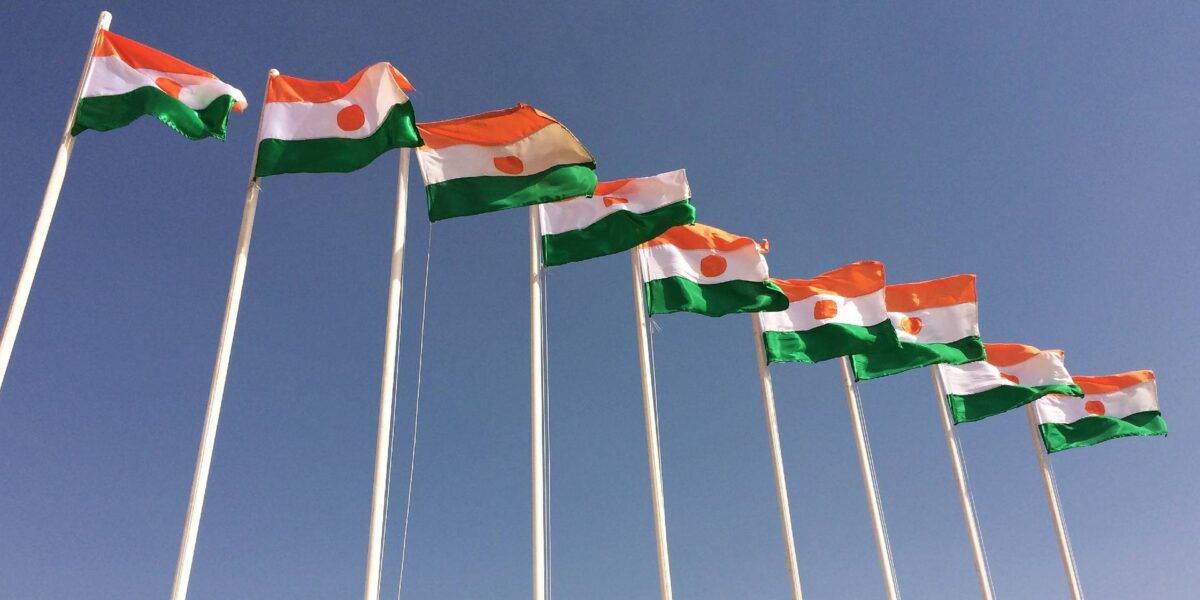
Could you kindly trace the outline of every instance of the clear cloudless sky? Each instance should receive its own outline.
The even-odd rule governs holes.
[[[702,222],[771,241],[771,273],[804,278],[857,259],[882,259],[893,283],[975,272],[985,339],[1064,348],[1075,375],[1154,368],[1171,437],[1122,439],[1052,457],[1085,592],[1090,599],[1196,598],[1197,516],[1197,232],[1200,228],[1200,9],[1193,3],[449,2],[8,2],[0,11],[0,93],[9,109],[0,150],[0,302],[8,307],[98,11],[114,12],[113,30],[208,69],[244,91],[252,108],[231,118],[228,142],[189,142],[150,118],[113,132],[80,135],[0,400],[0,599],[159,599],[169,594],[214,359],[267,69],[312,79],[344,79],[369,63],[390,60],[414,82],[417,118],[434,121],[528,102],[562,120],[595,153],[602,181],[687,168]],[[264,179],[191,589],[196,600],[357,598],[363,581],[398,154],[393,151],[355,174],[289,175]],[[423,395],[404,599],[527,598],[530,588],[528,258],[527,213],[523,209],[427,225],[416,167],[412,174],[393,498],[401,498],[408,473],[425,250],[432,235]],[[571,600],[655,599],[658,591],[628,256],[620,255],[554,269],[548,276],[554,592]],[[663,466],[675,596],[688,599],[788,598],[787,577],[749,318],[678,314],[655,318]],[[811,599],[884,596],[837,364],[772,368],[802,579]],[[976,581],[928,372],[922,369],[860,386],[900,585],[907,598],[976,598]],[[959,429],[995,587],[1002,599],[1058,599],[1067,592],[1025,415],[1016,411]],[[383,597],[395,597],[403,502],[392,502]]]

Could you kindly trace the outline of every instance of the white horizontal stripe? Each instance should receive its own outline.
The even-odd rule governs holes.
[[[1021,385],[1028,386],[1069,385],[1074,383],[1064,365],[1061,357],[1057,352],[1043,351],[1038,354],[1022,362],[999,368],[1004,373],[1016,377]]]
[[[429,185],[459,178],[485,176],[506,176],[535,174],[558,165],[594,162],[592,157],[577,139],[561,124],[553,123],[514,143],[500,146],[487,146],[462,144],[436,149],[421,147],[417,154],[425,184]],[[500,171],[494,163],[494,159],[513,156],[519,158],[524,165],[521,173],[511,174]]]
[[[940,372],[945,385],[946,394],[966,395],[984,392],[1011,383],[1003,378],[999,369],[985,360],[959,365],[936,364]]]
[[[820,294],[791,303],[786,311],[758,313],[763,331],[806,331],[827,323],[836,323],[863,326],[877,325],[887,319],[884,290],[880,289],[875,292],[855,297],[845,297],[827,294]],[[833,318],[819,320],[815,318],[815,305],[822,300],[834,301],[837,305],[837,311]]]
[[[637,213],[645,213],[690,198],[691,194],[684,169],[649,177],[633,179],[606,196],[624,199],[628,203],[613,203],[607,206],[603,197],[582,196],[561,201],[539,205],[542,229],[543,234],[551,235],[585,228],[614,212],[625,210]]]
[[[918,310],[907,313],[889,312],[888,315],[896,329],[900,341],[924,343],[948,343],[979,334],[977,310],[977,304],[972,302],[955,305]],[[902,320],[905,317],[920,319],[922,327],[915,336],[902,329]]]
[[[646,282],[676,276],[680,276],[702,284],[710,284],[736,280],[756,281],[761,282],[768,278],[767,263],[754,244],[748,244],[733,251],[697,250],[685,250],[669,244],[660,244],[639,249],[643,262]],[[700,268],[701,261],[707,257],[717,255],[726,259],[726,270],[717,276],[709,277],[702,274]]]
[[[215,78],[179,73],[170,73],[149,69],[135,69],[115,56],[92,57],[91,70],[81,97],[110,96],[124,94],[146,86],[162,89],[154,81],[159,78],[167,78],[182,86],[178,98],[184,104],[190,108],[198,110],[207,107],[214,99],[228,94],[244,107],[246,103],[244,95],[237,89]]]
[[[270,102],[265,105],[262,125],[258,139],[300,140],[330,138],[360,139],[369,136],[377,130],[394,106],[409,102],[408,97],[395,81],[386,63],[380,63],[368,68],[352,90],[342,98],[328,102],[317,103],[307,102]],[[362,126],[352,131],[342,130],[337,121],[338,112],[353,104],[362,109],[365,118]]]
[[[1097,395],[1089,395],[1084,398],[1054,395],[1044,397],[1036,402],[1036,409],[1040,423],[1072,423],[1088,416],[1095,416],[1085,410],[1086,403],[1090,401],[1099,401],[1103,403],[1106,417],[1123,418],[1136,413],[1159,410],[1157,399],[1156,382],[1152,380],[1127,387],[1109,394]]]

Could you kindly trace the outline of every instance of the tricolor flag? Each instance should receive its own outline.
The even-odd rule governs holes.
[[[885,291],[888,314],[896,330],[901,348],[893,351],[854,355],[853,360],[856,377],[860,380],[876,378],[938,363],[960,364],[983,360],[986,354],[979,334],[975,281],[975,275],[957,275],[941,279],[887,286]]]
[[[416,152],[426,186],[429,221],[480,214],[510,208],[526,206],[592,194],[597,184],[594,159],[573,134],[553,118],[525,103],[511,108],[438,122],[421,123],[417,126],[426,144]]]
[[[1050,394],[1083,397],[1083,392],[1072,380],[1063,363],[1063,352],[1059,350],[1044,350],[1021,344],[990,344],[985,344],[986,360],[959,365],[937,365],[944,383],[950,409],[956,424],[983,419],[1029,403]]]
[[[422,141],[416,127],[412,105],[405,91],[412,91],[412,86],[402,74],[388,63],[378,63],[360,71],[347,81],[313,81],[282,75],[270,77],[259,136],[255,177],[292,173],[350,172],[366,166],[383,153],[393,148],[421,146]]]
[[[838,268],[811,279],[773,280],[786,294],[790,303],[786,311],[758,313],[768,363],[781,362],[800,362],[813,363],[846,355],[899,349],[899,343],[885,306],[885,278],[884,265],[876,261],[861,261]]]
[[[545,265],[552,266],[618,253],[654,238],[674,226],[695,223],[695,209],[689,202],[691,195],[685,171],[681,169],[651,177],[627,179],[598,183],[593,194],[539,205]]]
[[[143,115],[152,115],[189,139],[196,140],[211,136],[221,140],[225,138],[228,117],[231,110],[240,112],[247,107],[247,101],[239,90],[219,80],[216,76],[160,51],[103,29],[91,57],[87,79],[83,88],[71,134],[76,135],[88,129],[107,131],[125,126]]]
[[[1155,375],[1150,369],[1105,376],[1077,376],[1072,379],[1084,392],[1083,398],[1053,395],[1036,400],[1035,406],[1045,447],[1051,453],[1078,447],[1090,446],[1112,439],[1131,436],[1167,436],[1167,426],[1159,411]]]
[[[780,288],[769,280],[767,264],[763,256],[768,250],[767,241],[760,244],[750,238],[734,235],[706,225],[697,224],[675,227],[638,247],[650,315],[678,312],[693,312],[715,317],[732,313],[786,310],[788,298]]]

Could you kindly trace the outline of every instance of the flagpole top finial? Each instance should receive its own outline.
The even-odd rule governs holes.
[[[112,14],[107,11],[101,11],[99,18],[99,28],[105,30],[109,28],[112,18]]]
[[[268,70],[268,76],[271,77],[275,77],[280,75],[280,73],[277,69],[273,68]]]

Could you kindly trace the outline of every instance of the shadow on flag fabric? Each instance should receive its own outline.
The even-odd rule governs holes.
[[[695,223],[695,209],[690,202],[691,194],[685,171],[681,169],[649,177],[625,179],[599,183],[593,194],[539,205],[543,248],[543,263],[549,267],[622,252],[654,238],[672,227]]]
[[[450,218],[467,216],[591,195],[597,186],[594,159],[573,134],[552,117],[526,104],[520,104],[515,107],[443,121],[417,124],[425,145],[418,149],[417,157],[426,187],[429,218],[431,222]]]
[[[959,365],[937,365],[945,385],[946,396],[955,424],[980,420],[1024,405],[1050,394],[1083,397],[1083,392],[1072,380],[1063,363],[1063,352],[1059,350],[1043,350],[1023,344],[990,344],[985,344],[986,360]]]
[[[412,91],[412,86],[402,74],[387,62],[381,62],[361,70],[347,81],[314,81],[283,75],[270,77],[259,136],[255,177],[294,173],[351,172],[365,167],[382,154],[394,148],[419,146],[423,143],[416,129],[413,107],[405,91]]]
[[[239,90],[223,82],[214,75],[158,50],[108,31],[101,31],[99,40],[91,57],[88,76],[83,88],[71,134],[76,136],[86,130],[107,131],[126,126],[143,115],[152,115],[188,139],[197,140],[209,137],[225,140],[228,118],[231,111],[242,112],[247,106],[246,98]]]
[[[979,334],[975,280],[975,275],[958,275],[940,279],[887,286],[885,292],[888,315],[896,330],[900,345],[899,349],[886,352],[853,355],[853,363],[856,379],[863,380],[877,378],[939,363],[962,364],[986,359],[985,350]]]
[[[763,255],[769,250],[767,242],[758,243],[751,238],[735,235],[707,225],[696,224],[676,227],[638,247],[650,315],[680,312],[692,312],[714,317],[735,313],[785,310],[788,306],[787,295],[769,279],[767,263]]]
[[[1047,396],[1036,401],[1035,406],[1046,451],[1052,453],[1073,448],[1090,446],[1112,439],[1134,436],[1167,436],[1167,426],[1159,410],[1155,375],[1150,369],[1105,376],[1077,376],[1072,379],[1085,394],[1082,398],[1054,395]]]
[[[840,267],[811,279],[772,280],[789,298],[787,311],[758,313],[768,363],[787,362],[815,363],[837,357],[861,353],[896,350],[900,347],[894,327],[888,317],[885,302],[885,273],[883,264],[876,261],[861,261]]]

